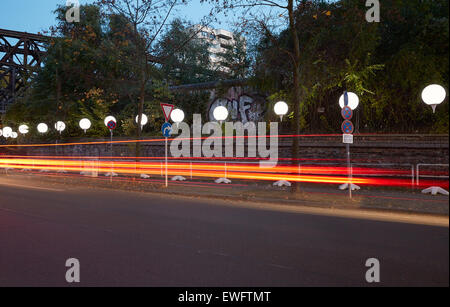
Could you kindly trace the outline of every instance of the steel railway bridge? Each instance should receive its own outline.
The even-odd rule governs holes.
[[[22,32],[0,29],[0,114],[4,113],[8,105],[14,102],[15,99],[20,96],[28,81],[30,76],[35,73],[37,69],[41,66],[43,58],[46,53],[46,45],[50,38],[46,36]]]

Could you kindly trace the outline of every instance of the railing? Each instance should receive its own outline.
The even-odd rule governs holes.
[[[449,167],[449,164],[417,164],[416,169],[416,185],[420,185],[419,184],[420,177],[427,178],[444,178],[449,179],[449,175],[420,175],[420,167],[443,167]]]

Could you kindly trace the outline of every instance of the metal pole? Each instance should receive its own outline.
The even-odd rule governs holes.
[[[419,186],[419,170],[420,164],[417,164],[416,167],[416,186]]]
[[[350,200],[352,197],[352,180],[351,176],[352,176],[351,172],[350,155],[350,146],[347,142],[346,146],[347,152],[347,161],[348,175],[349,183],[348,181],[349,194]]]
[[[167,189],[168,185],[168,175],[167,158],[167,136],[165,139],[165,186]]]
[[[113,142],[112,144],[113,138],[113,131],[114,130],[110,129],[110,145],[111,159],[110,178],[110,182],[112,182],[113,176],[113,160],[112,162],[113,158]]]

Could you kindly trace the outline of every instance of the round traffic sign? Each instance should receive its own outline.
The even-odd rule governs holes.
[[[352,109],[348,106],[344,106],[341,111],[341,113],[342,117],[346,120],[350,120],[352,118],[353,114],[353,113]]]
[[[107,126],[110,130],[114,130],[116,127],[116,122],[112,120],[110,120],[109,122],[108,120]]]
[[[354,126],[352,122],[348,120],[344,120],[341,126],[342,132],[346,134],[352,134],[354,130]]]
[[[170,137],[172,130],[172,125],[170,123],[166,122],[162,125],[162,126],[161,130],[164,137]]]

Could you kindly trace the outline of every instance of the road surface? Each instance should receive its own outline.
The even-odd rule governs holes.
[[[367,286],[365,278],[366,270],[365,263],[368,258],[377,258],[380,262],[381,285],[432,286],[449,286],[449,228],[441,227],[315,214],[299,213],[250,208],[230,202],[223,204],[219,201],[156,195],[145,193],[93,189],[60,185],[45,186],[39,183],[22,185],[18,182],[3,181],[0,177],[0,286],[74,286],[65,280],[67,258],[77,258],[80,263],[80,286]]]

